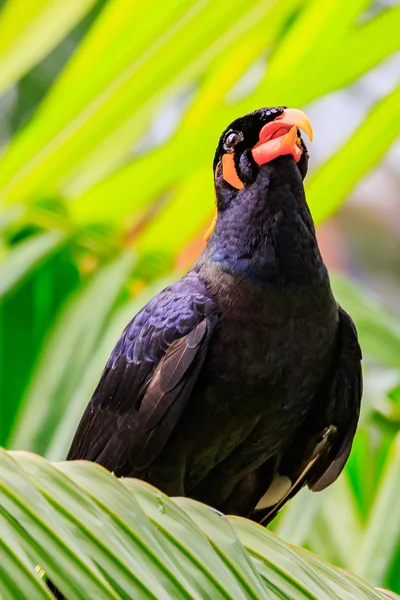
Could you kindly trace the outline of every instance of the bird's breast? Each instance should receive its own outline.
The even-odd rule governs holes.
[[[328,280],[297,289],[279,290],[271,288],[260,289],[243,280],[234,279],[228,275],[219,273],[218,284],[213,293],[217,299],[221,317],[214,334],[205,368],[210,370],[209,374],[215,385],[225,385],[230,382],[236,385],[238,395],[262,390],[266,398],[278,385],[280,398],[284,401],[285,387],[298,385],[300,390],[308,387],[311,394],[329,367],[336,340],[338,321],[337,307]]]

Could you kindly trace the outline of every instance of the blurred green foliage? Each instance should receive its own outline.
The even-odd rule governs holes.
[[[10,135],[3,140],[0,174],[0,444],[33,450],[57,461],[62,458],[110,351],[124,325],[145,301],[176,276],[193,256],[191,243],[199,238],[213,210],[211,159],[219,134],[232,118],[264,105],[284,104],[298,107],[354,81],[399,49],[400,6],[373,12],[368,0],[317,0],[155,1],[150,5],[122,0],[7,0],[0,13],[0,111]],[[366,389],[361,423],[350,462],[338,483],[322,494],[301,493],[273,524],[279,533],[364,576],[370,582],[400,591],[400,455],[397,434],[400,422],[400,325],[378,302],[345,278],[334,278],[336,296],[356,321],[365,357]],[[339,151],[312,173],[307,182],[307,196],[317,224],[333,213],[363,175],[380,161],[400,131],[400,91],[399,87],[379,101]],[[245,76],[255,63],[262,66],[258,80],[247,85]]]

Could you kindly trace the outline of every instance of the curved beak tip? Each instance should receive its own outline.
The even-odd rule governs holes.
[[[311,143],[313,140],[313,131],[311,123],[308,117],[301,111],[297,109],[289,109],[284,109],[283,113],[276,118],[277,121],[281,121],[290,125],[295,126],[305,132]]]
[[[303,129],[303,130],[306,134],[308,137],[310,142],[314,141],[313,140],[313,132],[312,127],[310,121],[309,123],[309,127],[307,129]]]

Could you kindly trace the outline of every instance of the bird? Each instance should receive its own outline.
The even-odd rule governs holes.
[[[312,125],[305,114],[297,109],[282,106],[259,109],[233,121],[222,133],[212,162],[217,211],[206,237],[205,249],[187,274],[151,299],[126,327],[111,354],[75,434],[67,460],[82,459],[98,463],[117,476],[141,478],[170,496],[186,496],[207,504],[224,513],[242,516],[266,525],[304,485],[313,491],[321,491],[337,479],[349,456],[358,421],[362,393],[361,350],[353,320],[335,300],[327,270],[319,250],[314,224],[305,196],[304,184],[309,158],[302,132],[312,141]]]

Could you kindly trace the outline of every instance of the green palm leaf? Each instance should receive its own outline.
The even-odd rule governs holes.
[[[28,589],[32,600],[50,598],[36,565],[40,565],[60,590],[71,600],[79,600],[90,597],[109,599],[197,599],[251,600],[271,598],[322,600],[347,599],[383,600],[386,596],[349,573],[341,571],[302,549],[287,544],[263,528],[244,519],[225,517],[206,506],[188,499],[171,499],[140,480],[124,479],[119,480],[97,465],[83,462],[50,464],[34,454],[0,452],[0,521],[4,534],[0,545],[1,569],[7,576],[0,579],[0,592],[4,598],[25,597]]]
[[[7,253],[4,259],[0,264],[0,299],[15,288],[15,286],[21,283],[27,275],[35,269],[59,248],[63,239],[62,233],[57,232],[48,232],[36,236],[18,244],[11,250]]]
[[[38,363],[35,375],[24,399],[9,441],[12,446],[20,448],[29,448],[42,453],[46,453],[53,438],[53,433],[64,415],[68,416],[73,406],[73,398],[87,371],[87,366],[101,338],[104,325],[108,318],[134,265],[134,256],[127,251],[96,276],[66,304],[45,344]],[[76,427],[76,422],[72,421],[72,427]]]
[[[23,0],[8,0],[0,15],[0,92],[16,81],[31,67],[51,50],[90,9],[96,0],[70,0],[66,2],[62,0],[39,0],[27,3]]]

